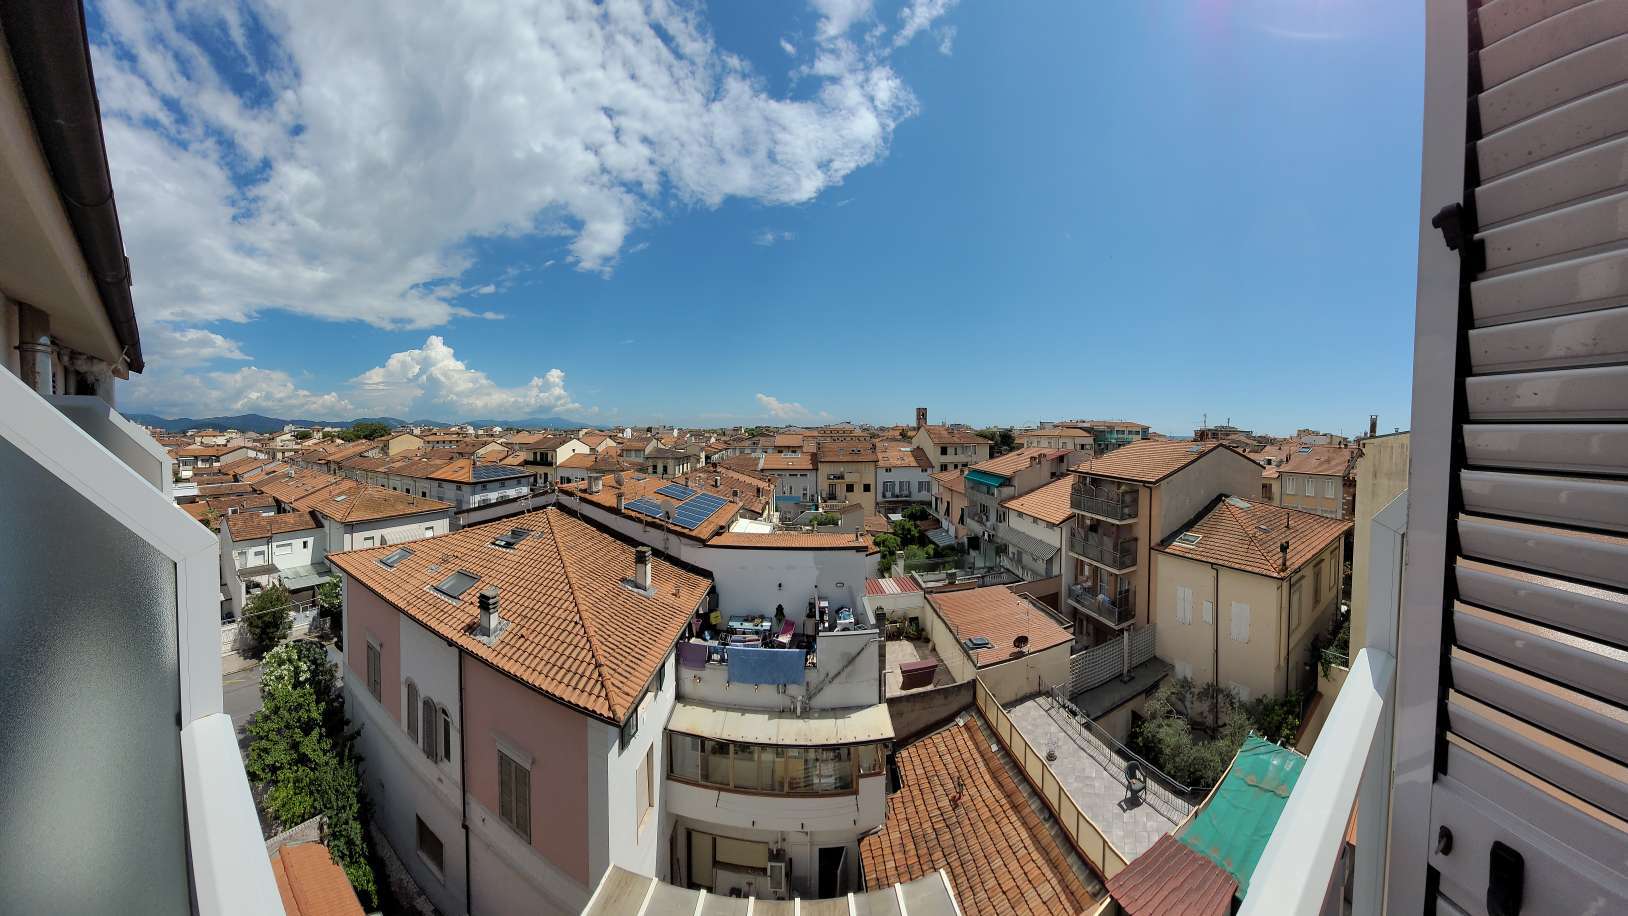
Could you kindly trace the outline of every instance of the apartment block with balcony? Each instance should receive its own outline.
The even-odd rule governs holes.
[[[143,371],[144,362],[114,195],[106,161],[83,12],[77,3],[0,5],[0,264],[0,539],[0,619],[3,623],[0,720],[10,738],[0,774],[0,882],[8,912],[264,914],[283,913],[229,716],[223,710],[218,633],[217,545],[214,536],[172,501],[173,463],[151,435],[115,410],[115,380]]]
[[[1066,475],[1025,494],[1005,500],[1001,505],[1005,512],[997,526],[996,538],[1000,548],[1000,561],[1002,566],[1023,580],[1049,579],[1060,574],[1066,554],[1063,544],[1073,516],[1070,501],[1073,485],[1072,477]]]
[[[1074,517],[1067,539],[1070,561],[1062,565],[1064,602],[1074,616],[1076,644],[1082,648],[1106,642],[1131,625],[1152,623],[1157,584],[1152,574],[1150,552],[1155,544],[1197,515],[1218,494],[1233,492],[1254,493],[1258,486],[1260,467],[1247,457],[1219,443],[1197,443],[1175,440],[1144,440],[1125,445],[1102,457],[1093,457],[1073,469],[1074,488],[1070,498]]]
[[[876,485],[878,462],[876,445],[868,440],[854,439],[819,443],[817,454],[817,479],[821,509],[841,512],[843,507],[853,505],[861,507],[861,517],[876,514]]]
[[[969,549],[976,557],[978,567],[998,566],[1000,550],[999,530],[1007,524],[1007,511],[1003,506],[1004,501],[1025,494],[1061,478],[1083,454],[1064,450],[1023,448],[973,465],[963,473],[967,505],[961,521],[967,531]]]

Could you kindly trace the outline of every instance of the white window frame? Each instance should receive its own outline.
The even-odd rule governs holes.
[[[1334,498],[1336,495],[1336,478],[1330,477],[1325,479],[1324,495],[1328,498]]]
[[[1298,495],[1298,478],[1291,475],[1284,475],[1284,487],[1286,495]]]

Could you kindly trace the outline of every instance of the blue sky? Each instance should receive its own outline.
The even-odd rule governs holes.
[[[471,14],[390,18],[392,8],[181,11],[119,1],[91,4],[98,84],[151,369],[121,394],[124,407],[174,415],[253,411],[289,416],[577,416],[593,422],[907,421],[918,403],[946,421],[1025,423],[1067,417],[1130,417],[1179,434],[1208,419],[1276,433],[1307,426],[1352,432],[1374,411],[1385,428],[1408,425],[1423,41],[1418,5],[1401,2],[981,3],[934,0],[685,6],[544,2],[489,22]]]

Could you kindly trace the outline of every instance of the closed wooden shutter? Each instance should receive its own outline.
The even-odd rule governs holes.
[[[1628,912],[1628,300],[1628,0],[1473,0],[1467,5],[1465,157],[1462,195],[1434,201],[1427,177],[1424,204],[1440,207],[1440,235],[1421,237],[1421,246],[1454,246],[1461,257],[1458,301],[1428,301],[1421,281],[1421,326],[1433,308],[1456,311],[1456,369],[1444,560],[1437,742],[1429,837],[1452,837],[1430,852],[1440,912],[1489,913],[1492,901],[1519,883],[1522,914]],[[1444,482],[1414,479],[1413,488]]]

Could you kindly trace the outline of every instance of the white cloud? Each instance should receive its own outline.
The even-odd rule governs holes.
[[[243,352],[239,342],[204,329],[177,327],[161,323],[154,323],[146,328],[143,337],[143,346],[149,362],[160,366],[195,367],[218,359],[249,360],[253,358]]]
[[[957,0],[911,0],[899,13],[900,26],[894,37],[893,44],[896,48],[909,43],[918,34],[927,29],[956,5]],[[952,27],[946,27],[937,33],[940,52],[947,55],[951,53],[954,31]]]
[[[796,233],[792,231],[779,231],[771,229],[763,229],[754,235],[752,240],[755,245],[766,247],[772,246],[783,241],[792,241],[796,239]]]
[[[957,31],[955,26],[943,26],[935,30],[935,35],[939,40],[938,51],[945,56],[951,56],[953,52],[953,45]]]
[[[764,393],[756,393],[755,398],[759,404],[771,417],[784,420],[807,419],[813,416],[812,412],[799,403],[791,402],[785,402]]]
[[[439,336],[431,335],[420,348],[393,353],[385,363],[352,379],[351,398],[366,408],[393,415],[438,408],[466,417],[523,419],[544,413],[583,412],[584,408],[573,400],[565,388],[565,372],[554,367],[519,387],[500,387],[484,372],[469,368]]]
[[[151,411],[164,415],[197,417],[251,413],[297,419],[347,419],[356,415],[356,407],[352,402],[334,392],[320,393],[301,388],[286,371],[249,366],[232,371],[201,372],[153,371],[132,377],[121,395],[129,409]]]
[[[561,235],[578,268],[602,272],[615,266],[630,233],[673,207],[715,207],[731,197],[771,204],[801,204],[886,154],[895,127],[918,110],[913,94],[889,65],[886,46],[858,48],[845,35],[858,22],[874,18],[868,0],[817,0],[819,45],[796,98],[774,98],[748,61],[718,47],[699,10],[683,0],[598,3],[587,0],[544,0],[486,5],[293,0],[275,9],[234,5],[106,0],[93,53],[113,174],[143,320],[183,323],[246,319],[273,307],[335,320],[361,320],[383,327],[430,327],[469,313],[462,301],[486,290],[458,282],[477,260],[471,243],[485,237]]]
[[[783,36],[779,40],[779,44],[781,48],[787,56],[795,57],[797,53],[797,47]]]

